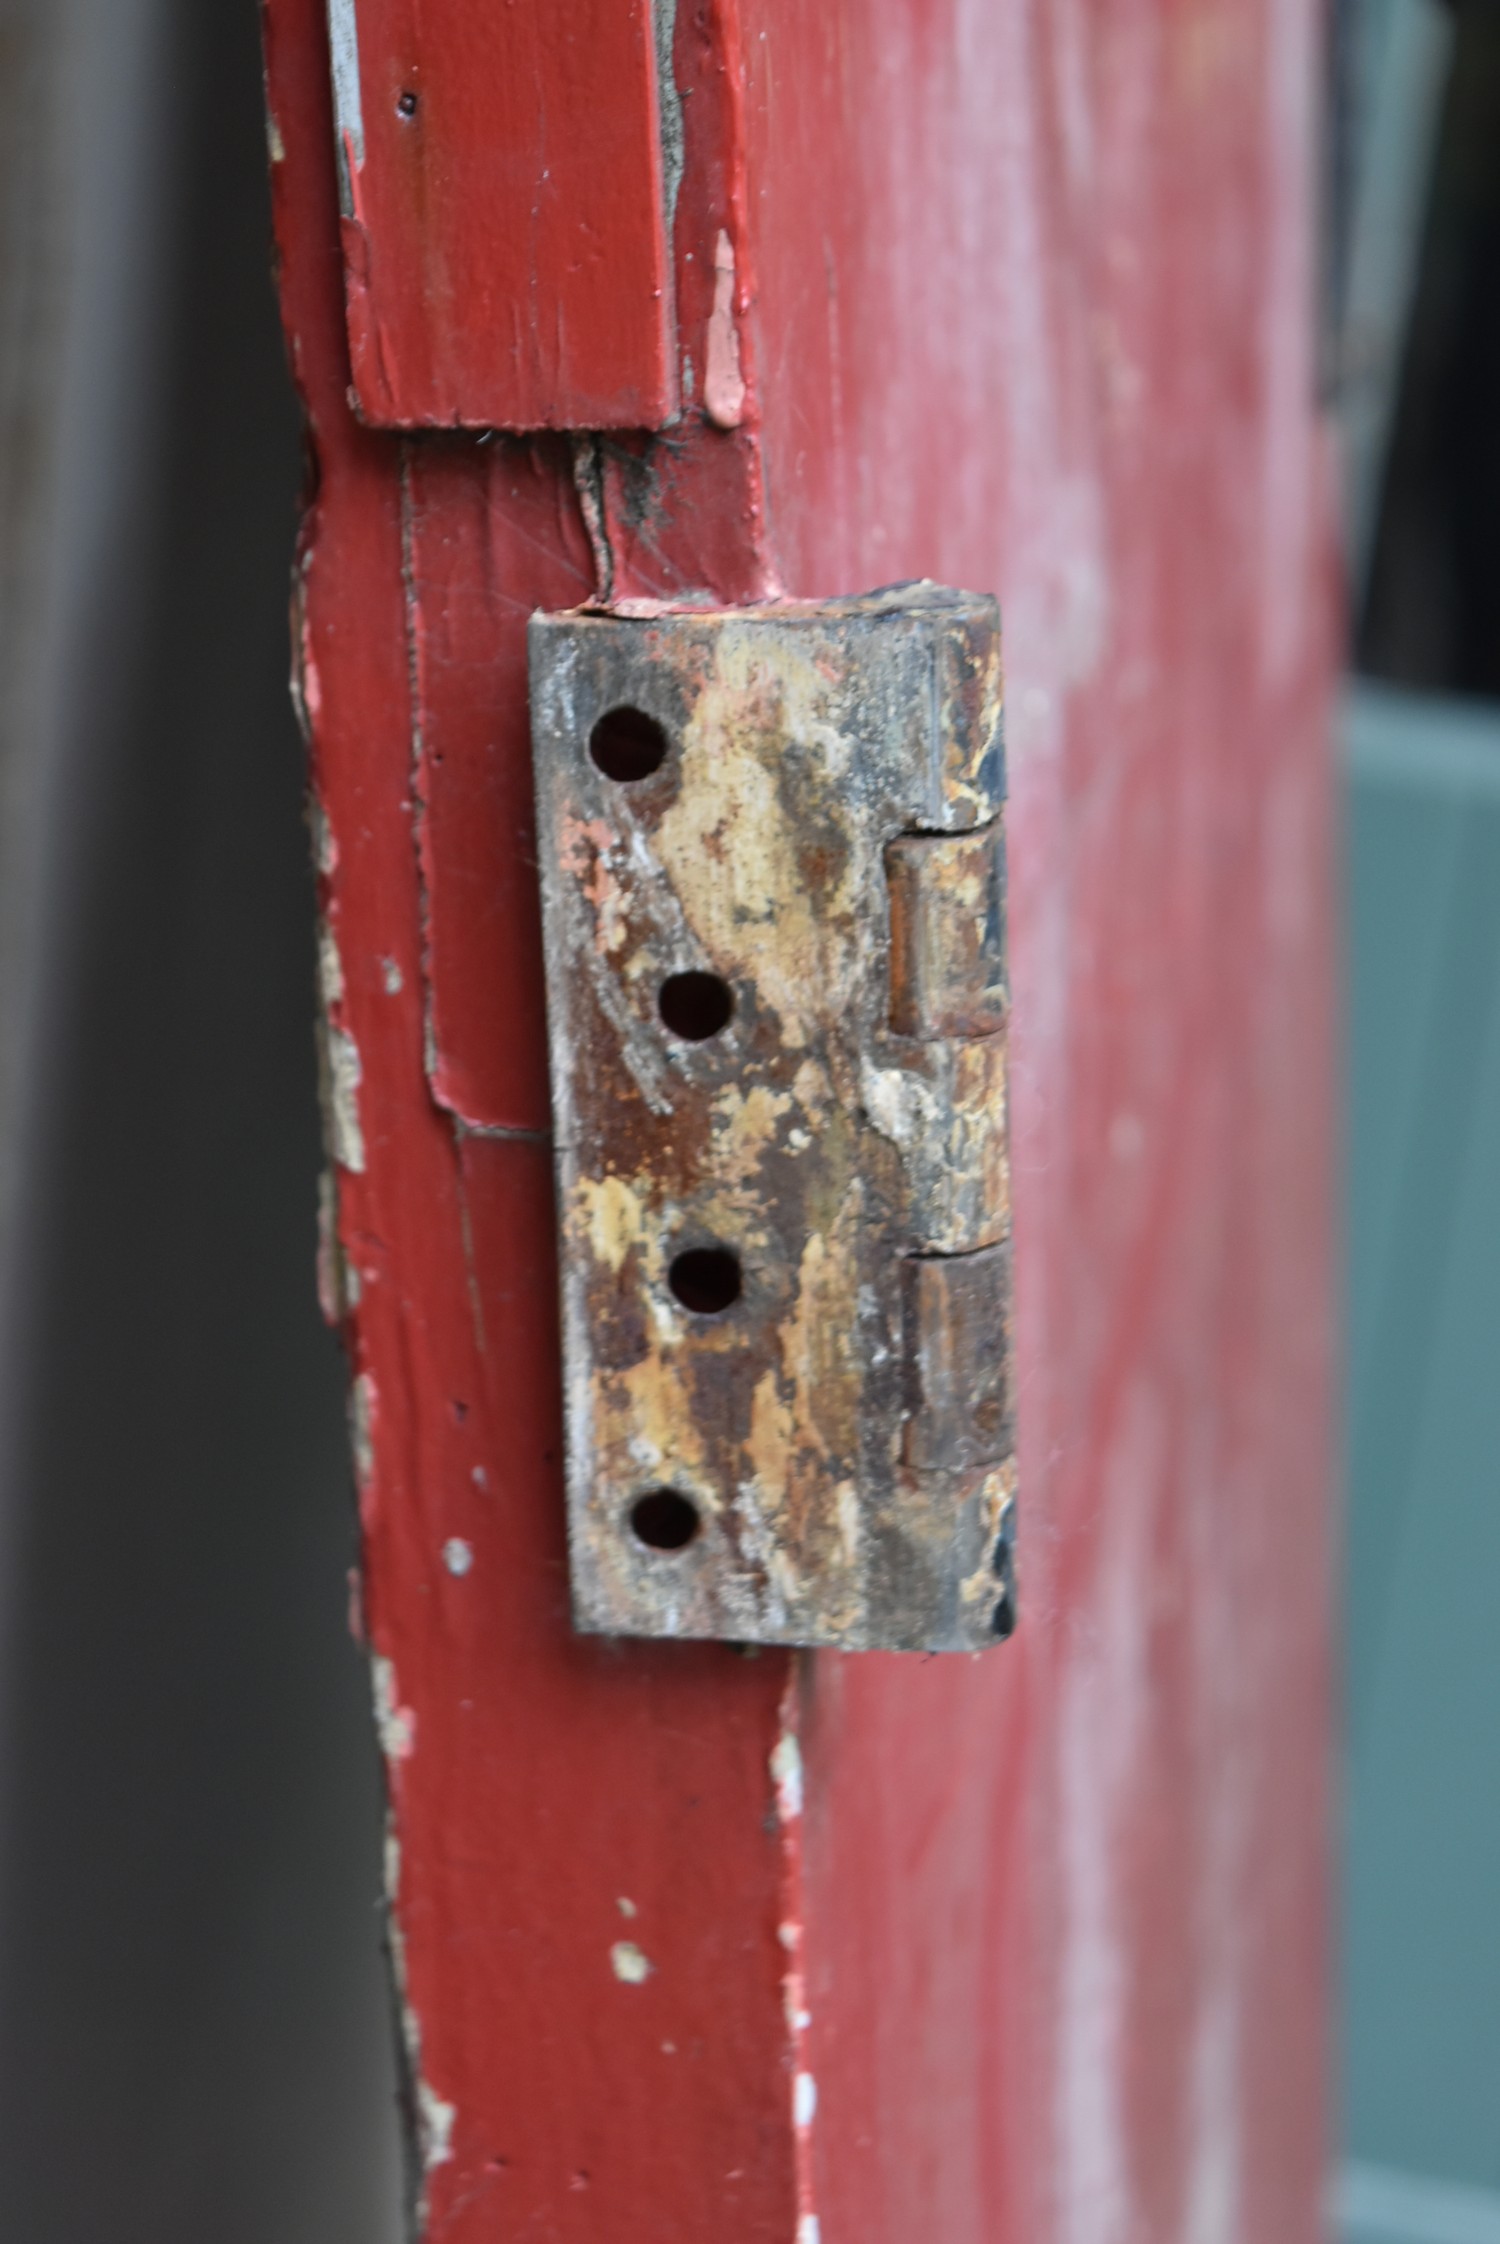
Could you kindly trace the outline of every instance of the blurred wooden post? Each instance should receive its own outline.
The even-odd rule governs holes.
[[[644,4],[569,13],[335,0],[339,161],[324,0],[266,0],[270,133],[284,310],[315,463],[297,578],[296,658],[317,802],[332,1192],[325,1280],[351,1349],[368,1631],[392,1804],[390,1884],[426,2233],[455,2244],[535,2236],[566,2244],[1156,2244],[1313,2244],[1323,2190],[1330,1361],[1330,575],[1312,345],[1319,24],[1310,0],[1126,1],[1106,13],[978,0],[683,0],[654,46]],[[575,1639],[567,1618],[552,1217],[524,658],[527,614],[596,597],[837,595],[919,574],[1000,594],[1009,660],[1022,1623],[1005,1652],[980,1658],[832,1657]],[[496,150],[521,166],[540,216],[522,300],[485,285]],[[580,133],[637,153],[615,201],[592,182]],[[612,382],[588,427],[511,378],[520,363],[570,397]],[[583,240],[606,248],[598,294],[570,296],[560,267]],[[524,65],[535,101],[486,110],[490,88]],[[491,433],[482,398],[505,393],[531,428]],[[625,56],[596,86],[594,40]]]

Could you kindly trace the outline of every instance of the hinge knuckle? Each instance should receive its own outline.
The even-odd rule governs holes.
[[[895,1034],[922,1040],[986,1037],[1002,1031],[1006,1017],[1004,842],[1002,821],[997,817],[978,829],[950,836],[907,834],[887,845],[886,866],[891,918],[891,1027]]]
[[[907,1258],[905,1269],[907,1407],[903,1433],[903,1461],[915,1470],[966,1469],[998,1462],[1009,1452],[1008,1351],[996,1342],[1007,1333],[1010,1305],[1010,1248],[1002,1242],[964,1254]]]

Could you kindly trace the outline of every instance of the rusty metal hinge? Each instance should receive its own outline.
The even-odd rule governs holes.
[[[730,610],[587,612],[533,618],[530,649],[559,1196],[572,1587],[577,1624],[588,1631],[862,1648],[978,1648],[1009,1633],[1014,1617],[1003,765],[998,615],[993,601],[920,584],[852,601]]]

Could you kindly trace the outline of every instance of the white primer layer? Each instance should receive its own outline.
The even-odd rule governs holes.
[[[364,165],[365,151],[359,69],[356,0],[327,0],[336,129],[339,152],[341,201],[346,217],[353,214],[352,186],[345,174],[347,161],[351,160],[356,168]]]

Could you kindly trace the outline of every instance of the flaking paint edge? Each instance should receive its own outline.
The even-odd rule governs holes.
[[[354,192],[350,168],[359,169],[366,159],[360,83],[356,0],[326,0],[338,154],[341,215],[347,218],[354,216]]]
[[[412,2236],[425,2234],[429,2208],[425,2178],[454,2157],[453,2138],[458,2116],[457,2105],[438,2094],[424,2073],[422,2025],[410,1995],[404,1932],[400,1920],[401,1852],[394,1811],[400,1767],[415,1748],[415,1715],[399,1702],[393,1662],[376,1654],[369,1662],[377,1732],[386,1766],[388,1803],[383,1868],[386,1934],[393,1985],[399,2015],[410,2131],[407,2147]]]
[[[783,1857],[782,1895],[778,1939],[783,1952],[782,1995],[787,2042],[798,2217],[796,2244],[819,2244],[820,2226],[814,2203],[813,2129],[818,2103],[817,2083],[809,2062],[809,2040],[812,2017],[808,2006],[802,1852],[802,1823],[805,1801],[805,1774],[799,1734],[801,1681],[799,1667],[794,1663],[782,1698],[778,1735],[768,1760]]]

